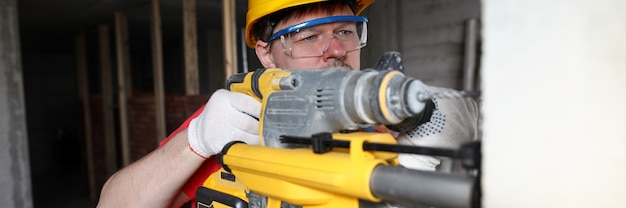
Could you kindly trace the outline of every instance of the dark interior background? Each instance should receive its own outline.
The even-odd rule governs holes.
[[[113,93],[117,91],[114,28],[114,12],[120,12],[127,17],[128,25],[131,71],[133,93],[153,93],[153,77],[151,35],[152,6],[150,0],[65,0],[56,1],[35,0],[17,0],[22,65],[34,203],[35,207],[93,207],[98,198],[90,198],[87,188],[81,102],[78,93],[75,40],[80,31],[86,33],[89,94],[94,95],[101,93],[98,29],[100,25],[108,25],[109,36]],[[465,50],[468,20],[480,20],[480,0],[378,0],[361,15],[369,17],[368,46],[362,49],[362,67],[372,67],[382,52],[397,51],[402,53],[406,73],[430,85],[450,88],[461,89],[463,84],[463,70],[467,54]],[[227,0],[197,0],[196,11],[200,92],[206,95],[223,86],[223,64],[222,2]],[[159,0],[163,51],[164,92],[183,94],[185,89],[182,14],[182,0]],[[250,70],[261,67],[253,50],[243,46],[241,35],[245,24],[246,0],[235,0],[236,14],[239,71]],[[479,60],[480,46],[473,51],[475,60]],[[480,31],[475,31],[478,35],[474,41],[480,45]],[[105,160],[96,156],[95,160]],[[168,130],[177,126],[168,126]]]
[[[116,77],[114,35],[114,12],[121,12],[126,16],[128,23],[133,90],[137,92],[152,93],[153,89],[152,68],[151,29],[152,9],[150,0],[65,0],[57,1],[35,0],[17,0],[19,28],[23,71],[25,100],[27,112],[29,146],[34,202],[35,207],[94,207],[96,200],[89,198],[86,182],[84,154],[82,138],[83,130],[80,125],[82,113],[77,89],[75,39],[78,33],[82,31],[86,34],[89,94],[101,93],[98,32],[98,25],[106,24],[110,33],[112,77]],[[182,38],[182,0],[159,0],[161,13],[164,75],[164,88],[167,93],[184,93],[184,67]],[[222,19],[222,1],[208,0],[199,0],[196,5],[197,21],[199,68],[219,68],[223,57],[220,53],[209,54],[210,43],[217,50],[222,50],[222,45],[213,44],[221,41]],[[200,70],[201,93],[209,93],[221,84],[208,84],[211,74],[204,70]],[[247,1],[239,0],[236,4],[238,30],[243,27]],[[249,63],[251,67],[255,68],[261,65],[253,58]],[[239,55],[240,64],[243,56]]]

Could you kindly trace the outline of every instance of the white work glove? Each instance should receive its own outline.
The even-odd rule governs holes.
[[[439,99],[435,98],[433,101],[435,108],[429,122],[420,125],[406,132],[400,132],[397,144],[429,147],[450,148],[455,149],[459,148],[461,144],[477,139],[478,128],[478,109],[476,103],[469,98],[445,98]],[[446,171],[442,168],[443,162],[451,163],[451,160],[443,160],[438,157],[414,154],[399,154],[398,158],[398,162],[405,167],[414,169],[431,171],[440,170]],[[427,86],[428,92],[442,92],[450,89]],[[445,164],[448,166],[452,164]]]
[[[207,158],[220,152],[225,145],[230,142],[236,140],[242,141],[248,144],[258,145],[260,141],[258,134],[259,118],[261,107],[261,103],[249,96],[241,93],[227,91],[223,89],[218,89],[210,98],[200,115],[192,120],[188,127],[188,140],[191,150],[200,156]]]

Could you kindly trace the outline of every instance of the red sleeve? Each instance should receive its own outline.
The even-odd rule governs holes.
[[[181,190],[191,199],[195,199],[196,191],[198,187],[202,185],[207,178],[214,172],[220,169],[221,167],[217,162],[217,156],[212,156],[207,159],[197,171],[191,176]],[[195,112],[188,118],[179,127],[160,143],[160,146],[162,146],[173,138],[177,134],[188,127],[191,120],[199,116],[205,106],[203,105]]]
[[[221,167],[217,162],[217,156],[213,156],[209,157],[187,182],[183,187],[182,191],[192,200],[196,198],[196,191],[205,181],[211,174],[219,170]]]

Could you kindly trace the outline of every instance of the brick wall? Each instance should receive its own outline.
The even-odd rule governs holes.
[[[131,157],[131,161],[135,161],[144,156],[156,148],[158,144],[163,138],[156,138],[156,120],[154,98],[151,94],[139,94],[128,100],[129,125]],[[166,131],[168,134],[172,132],[176,129],[191,115],[201,106],[207,101],[210,95],[205,95],[187,96],[179,94],[167,94],[165,97]]]
[[[156,148],[160,139],[156,137],[156,118],[155,111],[154,96],[147,94],[136,95],[128,100],[128,112],[129,134],[130,156],[130,161],[135,161],[139,159]]]
[[[106,164],[106,157],[104,134],[103,120],[102,99],[102,95],[90,95],[90,103],[92,134],[92,153],[95,178],[97,190],[100,190],[102,186],[109,176],[107,173]]]
[[[130,154],[130,158],[131,162],[139,159],[158,147],[159,143],[163,138],[156,138],[156,120],[154,98],[153,94],[139,94],[135,93],[128,101],[129,136]],[[110,175],[106,172],[106,153],[105,148],[103,120],[102,99],[101,95],[92,95],[90,99],[92,130],[94,167],[96,176],[96,184],[99,190]],[[188,96],[179,94],[167,94],[165,97],[166,129],[168,134],[172,132],[177,128],[192,114],[207,101],[210,96],[208,94],[192,96]],[[121,161],[120,140],[119,131],[120,127],[116,126],[116,141],[118,149],[116,157],[118,161]],[[116,125],[120,122],[116,120]]]

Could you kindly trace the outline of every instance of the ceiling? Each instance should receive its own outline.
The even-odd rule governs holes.
[[[151,0],[61,0],[57,1],[43,0],[17,0],[20,31],[22,37],[30,40],[69,37],[73,38],[77,31],[96,28],[98,24],[106,23],[113,27],[114,17],[114,12],[122,12],[128,19],[130,35],[150,36],[150,32],[152,9]],[[196,0],[198,32],[204,29],[211,29],[220,30],[222,26],[222,0]],[[178,34],[182,33],[182,0],[159,0],[163,35],[164,39],[171,34]],[[236,5],[237,19],[238,25],[243,25],[244,18],[247,7],[247,1],[237,0]]]

